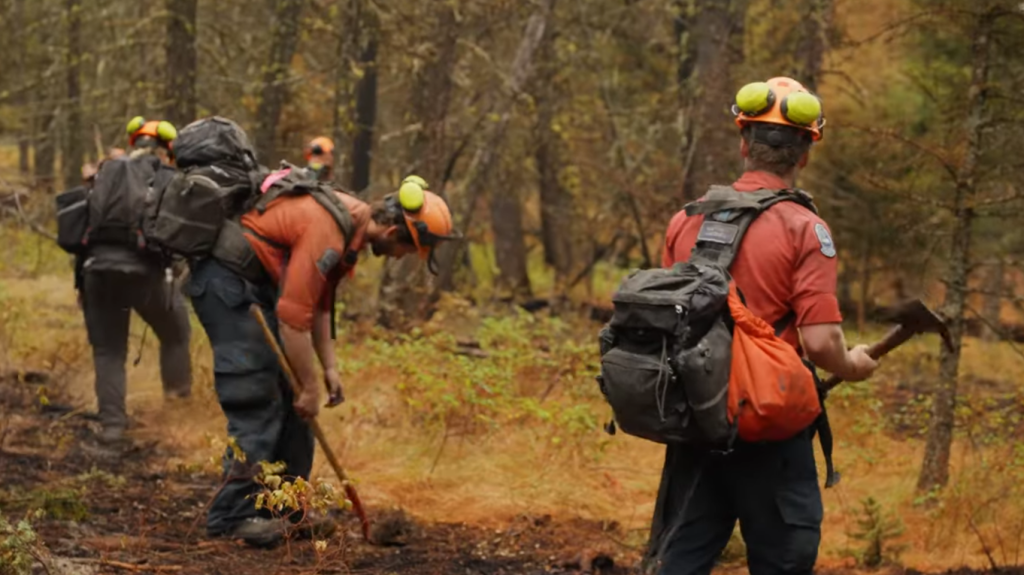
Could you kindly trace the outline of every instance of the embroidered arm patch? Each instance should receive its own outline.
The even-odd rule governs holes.
[[[833,240],[827,228],[822,223],[816,223],[814,230],[820,245],[820,250],[822,254],[829,258],[835,257],[837,253]]]
[[[341,260],[341,255],[335,250],[331,248],[327,248],[317,262],[317,270],[325,277],[329,275],[332,270],[337,267]]]

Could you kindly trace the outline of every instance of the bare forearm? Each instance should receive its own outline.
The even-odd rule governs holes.
[[[279,328],[285,354],[303,390],[313,391],[318,390],[316,369],[314,363],[315,354],[310,332],[296,330],[283,322]]]
[[[852,378],[855,368],[846,343],[845,337],[840,325],[836,324],[822,324],[800,327],[800,333],[803,347],[809,359],[817,366],[844,379]]]
[[[314,313],[314,320],[312,336],[314,348],[322,366],[325,371],[336,368],[336,359],[334,347],[334,342],[330,336],[330,331],[331,312],[319,310]]]

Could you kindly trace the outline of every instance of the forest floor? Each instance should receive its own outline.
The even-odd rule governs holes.
[[[210,348],[198,323],[193,330],[194,394],[187,402],[164,403],[160,389],[155,338],[150,333],[140,363],[132,365],[142,341],[142,323],[134,318],[128,366],[132,451],[116,458],[91,448],[94,431],[91,357],[64,256],[34,239],[10,238],[0,229],[0,420],[0,515],[15,524],[24,517],[40,539],[26,548],[51,558],[50,573],[295,573],[526,574],[583,572],[628,573],[635,567],[646,539],[663,453],[659,446],[620,434],[611,437],[598,430],[608,415],[593,384],[596,324],[519,314],[460,303],[449,305],[419,332],[400,337],[354,321],[365,302],[347,298],[338,349],[347,402],[321,414],[321,422],[375,522],[402,510],[411,522],[399,546],[381,547],[363,543],[353,517],[327,542],[297,541],[271,551],[250,550],[238,542],[205,539],[204,510],[218,487],[218,459],[225,446],[225,422],[213,394]],[[867,543],[861,538],[868,500],[876,501],[884,528],[885,573],[964,571],[999,567],[1014,573],[1024,562],[1024,382],[1024,357],[1011,345],[966,340],[950,485],[943,493],[915,493],[930,395],[937,369],[937,340],[928,337],[913,341],[886,362],[873,382],[840,387],[829,400],[842,483],[823,492],[825,512],[818,566],[825,573],[854,573]],[[742,543],[737,536],[718,570],[745,573]],[[364,268],[346,294],[376,293],[359,281],[378,272]],[[318,449],[313,476],[331,481],[331,472]],[[882,328],[849,336],[852,342],[872,341]]]
[[[204,538],[204,512],[218,478],[214,472],[183,469],[166,471],[166,462],[172,455],[160,441],[135,441],[131,448],[116,454],[94,447],[95,422],[89,414],[60,403],[59,396],[39,401],[38,385],[46,382],[45,374],[31,373],[0,379],[0,403],[6,410],[0,441],[0,511],[10,517],[30,516],[38,541],[33,547],[46,566],[38,565],[34,573],[85,575],[104,573],[181,573],[185,574],[272,573],[321,573],[438,575],[543,574],[587,573],[608,575],[635,573],[638,556],[635,548],[622,542],[627,535],[619,523],[543,515],[520,515],[486,525],[416,519],[403,513],[370,509],[371,520],[400,521],[404,531],[385,545],[368,544],[360,537],[358,521],[351,515],[341,520],[341,528],[318,549],[312,541],[292,541],[273,550],[254,550],[237,541]],[[853,574],[862,571],[834,563],[818,573]],[[890,575],[921,572],[891,565],[878,572]],[[721,573],[746,571],[736,560],[717,569]],[[947,572],[966,575],[983,572],[963,568]],[[1000,573],[1024,573],[1024,568],[1005,568]]]
[[[595,573],[626,573],[625,567],[616,567],[606,549],[616,546],[617,527],[584,520],[556,521],[550,516],[518,516],[497,529],[464,523],[405,520],[403,533],[387,546],[368,545],[360,538],[358,522],[350,516],[322,550],[309,541],[292,541],[274,550],[254,550],[237,541],[207,539],[204,535],[204,511],[218,477],[206,471],[164,471],[169,452],[157,442],[136,442],[130,449],[116,455],[93,448],[94,424],[87,415],[62,408],[55,397],[43,408],[34,397],[31,375],[27,384],[8,377],[0,383],[0,396],[7,409],[0,455],[0,482],[3,486],[3,513],[16,518],[36,509],[33,526],[44,545],[52,573],[170,572],[204,574],[229,573],[292,573],[527,574],[576,572],[582,568]],[[370,509],[372,519],[380,520],[379,510]]]

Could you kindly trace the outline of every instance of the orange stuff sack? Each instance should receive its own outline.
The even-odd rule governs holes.
[[[728,298],[728,303],[735,325],[733,333],[731,366],[728,390],[728,414],[730,422],[736,425],[739,438],[747,442],[779,441],[791,438],[811,425],[821,413],[821,406],[813,375],[792,346],[776,336],[772,326],[752,313],[741,300],[733,283]]]

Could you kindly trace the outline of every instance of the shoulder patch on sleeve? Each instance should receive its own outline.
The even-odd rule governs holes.
[[[341,259],[340,253],[332,248],[327,248],[318,260],[316,265],[321,275],[326,276],[340,263]]]
[[[814,228],[816,236],[819,242],[821,253],[827,257],[832,258],[837,254],[833,240],[827,228],[821,223],[816,223]]]

